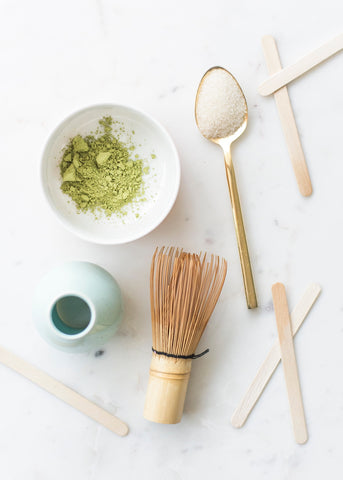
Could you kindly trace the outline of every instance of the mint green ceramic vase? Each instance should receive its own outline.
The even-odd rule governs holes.
[[[61,265],[48,272],[41,280],[35,292],[33,303],[33,314],[34,322],[40,335],[50,344],[55,347],[67,351],[74,352],[91,351],[101,346],[115,333],[122,319],[122,299],[119,287],[114,278],[104,269],[92,263],[73,261]]]

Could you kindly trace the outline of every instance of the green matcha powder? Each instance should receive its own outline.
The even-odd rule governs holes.
[[[128,214],[125,208],[129,203],[145,201],[143,175],[149,173],[149,167],[143,167],[143,160],[136,155],[134,159],[130,158],[135,148],[133,144],[126,145],[119,141],[112,133],[113,121],[112,117],[103,117],[99,122],[99,126],[95,134],[91,134],[84,137],[78,135],[71,139],[64,152],[60,165],[60,169],[63,182],[60,189],[71,198],[79,211],[84,212],[90,211],[96,215],[103,213],[107,216],[114,214],[121,216]]]

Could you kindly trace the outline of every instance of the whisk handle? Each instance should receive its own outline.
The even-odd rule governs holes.
[[[179,423],[181,421],[191,368],[192,359],[177,359],[168,357],[161,355],[153,354],[150,369],[149,381],[144,410],[144,417],[148,420],[158,423],[171,424]]]

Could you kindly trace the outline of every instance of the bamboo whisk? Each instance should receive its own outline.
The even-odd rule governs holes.
[[[144,412],[144,418],[159,423],[171,424],[180,422],[182,414],[191,368],[192,359],[197,358],[195,351],[206,326],[218,300],[225,280],[227,269],[227,261],[214,255],[208,256],[204,254],[198,255],[184,252],[180,249],[172,247],[165,249],[164,247],[155,251],[151,264],[150,286],[153,350],[148,387]]]

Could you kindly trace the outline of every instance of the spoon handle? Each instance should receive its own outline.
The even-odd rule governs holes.
[[[247,305],[249,309],[257,308],[257,301],[251,266],[248,248],[244,226],[240,203],[236,180],[234,169],[232,161],[230,148],[224,149],[224,153],[226,173],[232,207],[238,247],[240,258]]]

